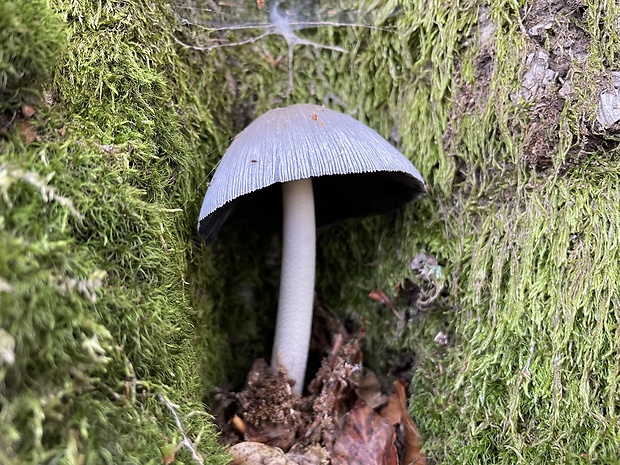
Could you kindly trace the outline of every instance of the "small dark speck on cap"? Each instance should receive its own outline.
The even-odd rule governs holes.
[[[310,116],[310,117],[312,121],[317,121],[318,119],[318,115],[315,113]]]
[[[255,159],[253,159],[252,158],[251,163],[256,163],[259,161]]]

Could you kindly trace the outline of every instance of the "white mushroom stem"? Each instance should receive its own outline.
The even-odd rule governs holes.
[[[285,368],[289,377],[295,381],[293,392],[300,395],[302,391],[306,369],[312,322],[315,270],[316,246],[314,198],[311,178],[283,183],[283,245],[281,275],[278,310],[272,357],[272,369],[279,365]]]

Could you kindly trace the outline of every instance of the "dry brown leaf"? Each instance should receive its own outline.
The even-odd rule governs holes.
[[[396,380],[393,384],[400,408],[401,412],[401,423],[404,430],[405,441],[404,454],[404,465],[426,465],[425,456],[421,453],[421,438],[419,433],[417,427],[408,413],[406,402],[407,401],[405,387],[402,382]]]
[[[22,115],[26,118],[30,118],[34,116],[35,114],[35,110],[32,106],[24,104],[23,106],[22,104],[21,111]]]
[[[297,465],[297,463],[287,458],[282,450],[278,448],[255,442],[243,442],[230,447],[229,452],[233,459],[229,465]]]
[[[374,372],[368,372],[357,385],[355,392],[359,398],[363,400],[368,406],[374,409],[379,407],[387,402],[388,398],[383,389],[377,377]]]
[[[374,289],[369,293],[368,297],[377,302],[385,305],[391,309],[395,309],[394,305],[391,300],[385,292],[381,289]]]
[[[375,289],[369,293],[368,297],[375,301],[384,305],[391,309],[394,315],[400,323],[404,320],[404,312],[397,309],[388,295],[381,289]]]
[[[393,393],[389,398],[386,405],[381,409],[380,414],[387,422],[395,426],[400,424],[402,421],[402,417],[403,415],[400,401],[398,397],[397,393]]]
[[[26,144],[30,144],[38,138],[38,133],[35,127],[30,123],[26,121],[23,121],[18,128],[18,132],[20,136]]]
[[[343,427],[334,443],[332,451],[332,465],[397,465],[396,450],[394,443],[395,435],[395,429],[371,408],[359,400],[350,412],[346,415]]]

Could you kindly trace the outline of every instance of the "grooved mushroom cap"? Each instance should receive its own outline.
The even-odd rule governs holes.
[[[313,178],[317,226],[334,222],[342,219],[392,211],[425,192],[424,180],[410,161],[372,129],[347,115],[312,104],[297,104],[288,107],[271,110],[254,121],[236,137],[222,159],[206,193],[199,217],[199,232],[207,243],[211,242],[221,227],[245,220],[280,220],[282,215],[281,183],[307,178]]]

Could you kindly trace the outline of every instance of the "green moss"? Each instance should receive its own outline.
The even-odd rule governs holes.
[[[585,25],[590,53],[585,64],[571,68],[569,75],[574,86],[557,123],[559,138],[549,171],[538,174],[525,163],[523,129],[529,125],[531,105],[516,105],[510,96],[520,89],[526,56],[534,47],[522,33],[522,5],[517,2],[497,2],[489,7],[488,16],[497,29],[491,47],[491,71],[486,82],[477,73],[479,48],[476,39],[479,10],[470,4],[425,3],[425,9],[403,3],[395,17],[384,13],[396,5],[376,9],[397,32],[358,29],[307,31],[305,36],[354,51],[350,55],[296,48],[296,85],[290,100],[325,102],[356,116],[388,137],[397,134],[401,148],[418,166],[431,186],[427,199],[395,217],[350,222],[321,232],[317,289],[320,296],[357,325],[366,320],[365,352],[369,366],[384,372],[409,353],[417,355],[412,390],[412,413],[422,427],[430,460],[440,463],[613,463],[620,449],[616,415],[618,369],[614,349],[617,345],[617,248],[611,242],[620,222],[616,210],[618,165],[612,143],[575,158],[575,148],[590,135],[585,128],[597,111],[597,80],[618,49],[602,39],[614,22],[600,19],[607,5],[590,5],[586,16],[599,18]],[[446,275],[444,295],[432,309],[410,316],[400,333],[390,310],[367,299],[368,291],[378,286],[393,296],[397,284],[415,275],[407,264],[422,249],[438,255]],[[440,330],[449,334],[450,345],[444,349],[432,340]],[[243,256],[259,244],[255,242],[240,252]],[[283,69],[279,80],[287,80]]]
[[[9,137],[3,141],[0,156],[0,233],[1,319],[9,357],[0,364],[1,461],[5,463],[163,463],[162,450],[170,452],[183,440],[182,431],[163,398],[170,399],[190,440],[203,439],[196,447],[209,463],[226,463],[226,456],[215,442],[215,429],[201,401],[206,389],[221,381],[223,367],[219,355],[223,346],[215,324],[201,328],[202,339],[211,341],[209,347],[196,347],[194,329],[198,312],[186,287],[195,226],[195,205],[183,210],[206,170],[198,149],[211,142],[212,118],[200,96],[188,91],[210,82],[209,74],[195,66],[190,57],[179,57],[174,40],[153,24],[172,30],[178,25],[167,4],[86,3],[58,2],[50,6],[40,3],[41,14],[59,29],[55,37],[45,22],[31,24],[33,38],[52,45],[68,36],[65,53],[52,58],[46,46],[29,58],[8,56],[3,69],[29,68],[11,88],[30,86],[42,58],[57,60],[46,86],[50,96],[31,121],[16,119]],[[18,25],[31,18],[14,4],[2,4],[14,16],[6,20]],[[179,447],[176,462],[192,461],[188,448]],[[36,140],[24,140],[19,127],[35,128]],[[9,42],[24,37],[10,32]]]
[[[535,182],[520,196],[499,207],[490,203],[485,209],[468,212],[478,221],[477,237],[457,243],[467,259],[459,281],[466,291],[461,299],[462,310],[455,333],[460,338],[446,360],[428,359],[425,370],[416,374],[416,386],[433,386],[428,394],[414,400],[415,408],[425,412],[430,393],[437,394],[443,405],[441,420],[419,416],[422,426],[437,435],[447,426],[455,433],[448,443],[435,439],[426,444],[448,462],[468,463],[483,455],[493,444],[502,448],[493,452],[493,462],[556,463],[612,463],[618,453],[616,407],[618,363],[613,351],[618,342],[616,313],[618,260],[617,250],[609,233],[617,228],[620,218],[609,202],[619,194],[615,180],[619,167],[598,157],[564,178]],[[452,366],[452,372],[438,373],[435,363]]]
[[[175,41],[198,40],[164,2],[52,2],[0,3],[2,111],[11,111],[45,87],[47,98],[30,121],[6,112],[13,126],[0,147],[0,463],[161,463],[184,438],[168,402],[173,403],[189,439],[202,438],[198,448],[209,464],[226,462],[202,402],[224,381],[240,382],[254,357],[269,355],[279,269],[279,237],[238,231],[205,248],[194,230],[205,183],[231,138],[255,116],[274,106],[303,101],[321,103],[355,116],[395,143],[418,167],[430,186],[426,198],[397,215],[338,224],[320,233],[316,292],[357,328],[366,320],[365,350],[368,365],[382,373],[415,354],[411,410],[423,433],[429,460],[438,463],[611,463],[618,455],[617,400],[619,367],[616,358],[619,259],[614,234],[618,229],[617,147],[599,133],[602,144],[574,158],[574,147],[593,136],[586,130],[596,110],[600,74],[617,60],[616,5],[590,3],[580,27],[590,39],[586,63],[568,72],[573,86],[558,120],[559,141],[549,171],[537,174],[524,162],[524,135],[531,105],[516,105],[509,96],[518,90],[531,44],[522,32],[521,2],[493,2],[487,15],[498,28],[490,46],[491,71],[486,82],[477,74],[482,46],[475,41],[481,10],[470,2],[366,2],[360,19],[384,28],[322,27],[298,32],[305,38],[345,48],[349,53],[295,46],[294,88],[289,95],[286,42],[278,36],[236,47],[197,52]],[[393,295],[398,284],[417,277],[408,262],[422,250],[436,255],[442,264],[444,292],[432,308],[411,312],[395,299],[408,318],[401,327],[391,312],[366,297],[374,287]],[[449,346],[439,346],[433,339],[440,330],[449,335]],[[176,451],[177,462],[192,462],[188,449]],[[23,136],[27,128],[36,130],[35,141]],[[285,59],[273,65],[266,54]]]
[[[65,39],[62,23],[50,8],[45,0],[35,0],[27,2],[4,1],[0,3],[0,112],[19,105],[25,100],[39,94],[41,90],[39,86],[45,78],[63,50]]]
[[[559,124],[560,138],[551,171],[540,175],[526,168],[519,125],[528,125],[527,107],[513,105],[509,95],[519,88],[525,55],[531,51],[520,32],[517,9],[507,14],[492,7],[491,15],[498,27],[493,78],[485,100],[465,114],[457,112],[459,119],[452,124],[451,147],[462,168],[463,180],[451,197],[438,203],[446,223],[446,241],[440,250],[453,284],[452,346],[444,353],[421,348],[427,356],[413,378],[413,410],[427,437],[426,447],[432,457],[442,463],[615,463],[620,447],[615,409],[617,394],[617,363],[614,351],[617,344],[617,250],[608,232],[617,230],[620,218],[612,200],[618,197],[616,149],[600,147],[567,173],[560,170],[585,134],[583,123],[592,120],[597,94],[588,91],[596,88],[599,41],[591,42],[592,53],[584,69],[571,71],[575,90],[566,101]],[[459,92],[452,101],[459,106]],[[595,30],[588,31],[596,39]]]

